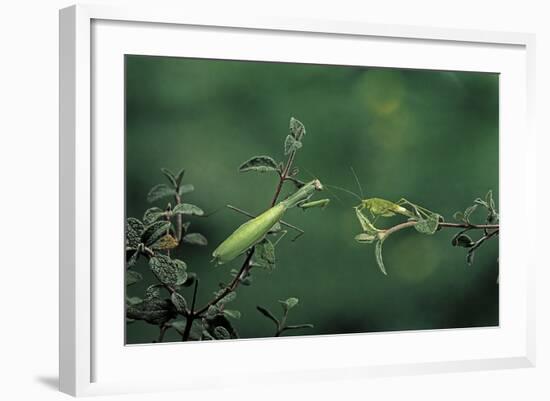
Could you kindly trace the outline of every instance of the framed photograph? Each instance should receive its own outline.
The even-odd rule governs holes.
[[[534,83],[534,36],[527,34],[376,25],[346,21],[319,21],[251,16],[232,17],[97,6],[74,6],[60,11],[60,178],[61,182],[60,261],[60,387],[65,393],[84,395],[235,386],[243,375],[255,382],[303,381],[534,366],[534,258],[528,236],[517,233],[530,228],[535,188],[535,138],[530,126]],[[215,360],[232,360],[231,369],[212,369]]]

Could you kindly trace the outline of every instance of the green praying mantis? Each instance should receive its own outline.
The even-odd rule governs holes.
[[[315,192],[323,190],[323,186],[319,180],[315,179],[305,184],[295,192],[285,199],[257,216],[239,226],[234,232],[215,249],[212,255],[216,264],[220,265],[231,261],[245,252],[263,240],[273,227],[279,223],[287,210],[296,206],[305,209],[316,207],[326,207],[331,200],[325,199],[314,201],[309,201]]]

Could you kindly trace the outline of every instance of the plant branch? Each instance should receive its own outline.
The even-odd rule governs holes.
[[[194,312],[197,292],[199,280],[197,279],[196,279],[194,287],[192,300],[191,304],[191,308],[186,317],[186,323],[183,334],[182,335],[182,341],[188,341],[192,326],[193,322],[197,316]]]
[[[181,213],[178,213],[176,217],[176,238],[179,244],[182,238],[183,217]],[[176,192],[175,196],[176,204],[177,205],[181,204],[182,199],[180,195],[179,194],[179,186],[175,188]]]
[[[214,305],[218,302],[229,293],[235,290],[238,286],[240,282],[241,277],[246,275],[254,252],[254,246],[248,252],[246,257],[241,268],[229,285],[214,298],[201,308],[197,311],[193,313],[193,316],[199,316],[206,312],[210,306]]]
[[[457,228],[478,229],[494,229],[498,230],[499,228],[499,224],[482,224],[460,223],[454,223],[440,222],[438,226],[444,228]]]

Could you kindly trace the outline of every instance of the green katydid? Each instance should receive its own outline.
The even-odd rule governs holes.
[[[376,242],[375,247],[375,254],[377,263],[383,274],[387,274],[385,268],[382,257],[382,244],[387,237],[398,230],[409,227],[414,227],[418,232],[431,235],[437,231],[442,218],[439,214],[433,212],[418,205],[414,204],[403,198],[396,202],[389,201],[381,198],[364,198],[363,191],[357,176],[352,167],[352,171],[361,194],[361,197],[355,193],[344,188],[332,186],[333,188],[341,190],[351,194],[360,200],[360,204],[354,207],[356,215],[362,229],[361,233],[355,236],[355,240],[360,243],[371,243]],[[398,225],[388,229],[383,229],[377,228],[374,224],[379,217],[391,217],[397,215],[401,215],[407,217],[407,222]],[[373,219],[372,222],[363,211],[368,211]]]
[[[295,206],[307,208],[317,206],[326,206],[327,200],[322,200],[324,201],[313,206],[309,200],[315,192],[323,189],[323,186],[319,180],[315,179],[303,185],[295,192],[279,203],[252,219],[246,222],[239,227],[225,240],[214,250],[213,255],[214,261],[218,264],[223,264],[231,261],[248,250],[261,241],[266,235],[281,219],[286,211]]]

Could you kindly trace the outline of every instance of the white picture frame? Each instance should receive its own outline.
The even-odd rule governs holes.
[[[184,8],[177,10],[78,5],[60,11],[60,390],[73,395],[84,395],[219,387],[240,385],[235,378],[243,374],[256,383],[278,381],[313,380],[535,366],[534,316],[534,252],[523,256],[516,249],[534,247],[527,238],[512,238],[512,232],[522,224],[535,225],[527,216],[536,210],[530,199],[536,192],[535,135],[531,127],[534,96],[534,36],[529,34],[369,24],[365,22],[300,20],[257,16],[187,15]],[[105,216],[117,220],[123,208],[120,181],[123,171],[121,56],[126,53],[281,61],[338,62],[364,66],[366,61],[353,51],[358,46],[368,46],[371,65],[417,68],[477,70],[502,73],[501,98],[500,164],[502,231],[500,236],[501,250],[501,324],[498,328],[422,331],[416,332],[229,341],[206,344],[169,344],[125,346],[121,338],[121,327],[104,330],[119,319],[122,327],[123,286],[122,269],[111,277],[99,267],[105,255],[118,251],[102,246],[102,237],[123,238],[123,223],[106,231]],[[174,366],[166,362],[161,369],[134,368],[139,364],[155,366],[178,353],[194,363],[195,371],[173,374]],[[214,355],[236,361],[231,372],[210,372],[201,360]],[[176,40],[165,39],[192,35],[201,46],[187,48]],[[327,55],[314,52],[321,45],[334,50]],[[107,193],[117,207],[110,209],[103,200]],[[115,133],[111,136],[96,137],[103,129]],[[291,355],[285,361],[280,355]]]

